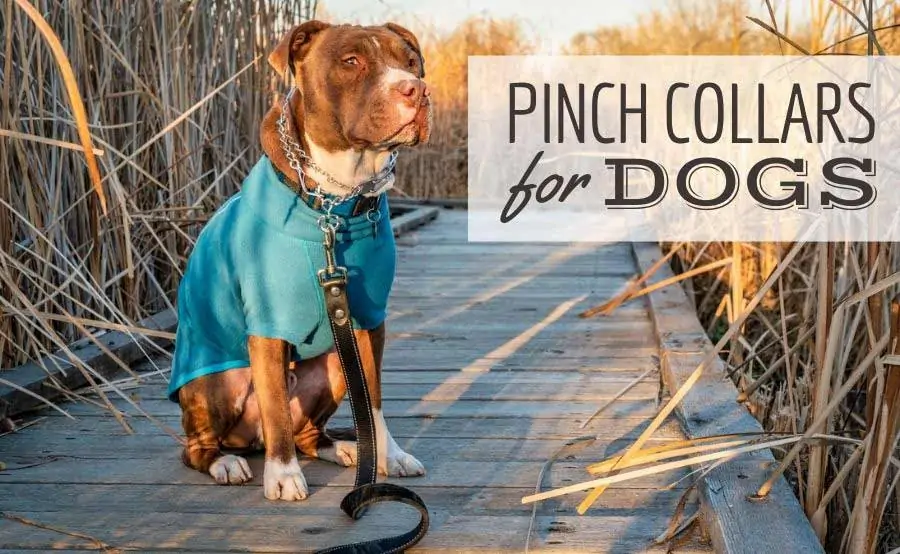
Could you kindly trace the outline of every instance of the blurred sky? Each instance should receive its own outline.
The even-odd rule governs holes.
[[[625,24],[635,21],[638,15],[651,9],[666,7],[666,0],[417,0],[319,0],[332,21],[366,23],[379,23],[393,19],[400,21],[418,21],[435,26],[438,30],[450,30],[469,16],[481,14],[501,18],[518,17],[541,44],[541,50],[546,53],[555,52],[568,43],[572,36],[581,31],[591,31],[601,26]]]
[[[466,18],[477,14],[499,18],[517,17],[538,45],[538,53],[557,53],[568,44],[572,36],[581,31],[591,31],[603,26],[612,26],[633,23],[641,15],[655,9],[664,9],[672,6],[672,0],[319,0],[319,4],[330,21],[369,24],[392,20],[402,23],[422,23],[433,26],[439,31],[450,31]],[[790,10],[792,18],[803,19],[809,12],[810,0],[777,0],[773,2],[780,17],[784,10]],[[763,0],[750,0],[747,4],[750,14],[768,21],[768,15]]]

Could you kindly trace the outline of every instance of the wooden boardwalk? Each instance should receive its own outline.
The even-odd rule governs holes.
[[[544,489],[587,480],[585,466],[626,446],[657,411],[660,378],[654,372],[581,430],[580,423],[631,381],[658,364],[657,342],[645,303],[638,301],[621,306],[612,317],[581,320],[576,313],[611,296],[637,271],[629,244],[599,245],[467,244],[465,212],[446,211],[433,224],[400,237],[398,273],[392,298],[384,372],[385,415],[397,441],[426,464],[427,477],[401,480],[424,498],[432,514],[432,528],[416,552],[523,552],[533,509],[520,504],[521,497],[533,492],[542,466],[567,439],[591,433],[599,438],[584,448],[565,453],[546,474]],[[34,416],[45,418],[17,433],[0,436],[0,510],[0,551],[115,548],[160,551],[305,551],[411,527],[415,513],[403,506],[377,506],[360,522],[350,522],[337,506],[353,481],[353,471],[319,461],[301,460],[312,493],[308,501],[292,504],[264,500],[260,484],[262,455],[251,457],[255,480],[244,487],[224,487],[180,464],[178,443],[120,399],[115,403],[128,413],[136,434],[128,436],[110,414],[86,401],[64,405],[78,419],[73,421],[49,411]],[[576,552],[667,552],[667,546],[654,546],[650,540],[665,531],[686,485],[683,472],[614,485],[585,517],[574,513],[581,494],[539,504],[531,538],[532,550]],[[140,406],[166,425],[179,429],[179,408],[165,399],[163,377],[156,376],[130,391]],[[655,441],[681,438],[680,427],[672,421],[657,433]],[[709,547],[692,538],[674,548],[675,552],[709,552]],[[338,425],[350,424],[345,405],[335,418]]]

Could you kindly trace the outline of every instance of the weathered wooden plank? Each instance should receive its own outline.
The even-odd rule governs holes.
[[[422,417],[438,418],[442,417],[457,418],[490,417],[525,417],[533,419],[573,417],[583,417],[594,413],[598,407],[598,402],[547,400],[549,401],[517,401],[493,400],[488,402],[477,400],[435,401],[403,400],[395,400],[385,404],[383,412],[387,418]],[[619,400],[598,416],[603,419],[615,419],[623,416],[634,417],[648,417],[653,415],[657,410],[656,399],[645,400]],[[139,402],[140,407],[150,415],[172,415],[178,413],[179,408],[176,404],[167,400],[146,399]],[[93,405],[80,403],[67,406],[67,411],[74,416],[83,417],[106,416],[106,409]],[[112,404],[124,412],[134,415],[139,415],[134,408],[121,399],[112,400]],[[349,407],[343,402],[337,413],[349,416]]]
[[[55,483],[110,484],[188,484],[218,486],[209,476],[187,468],[181,462],[180,449],[174,448],[168,454],[154,459],[134,458],[127,464],[118,459],[96,459],[84,460],[76,458],[37,456],[9,459],[7,469],[0,473],[0,484]],[[537,461],[467,461],[437,456],[433,458],[428,451],[415,453],[428,470],[426,476],[409,479],[392,478],[387,481],[401,483],[413,488],[466,486],[471,487],[522,488],[533,487],[543,462]],[[300,463],[310,486],[316,488],[331,485],[349,486],[353,484],[355,472],[354,468],[341,468],[332,463],[316,460],[302,459]],[[585,470],[586,460],[576,461],[565,460],[556,463],[545,481],[547,487],[563,486],[588,478]],[[667,486],[684,476],[686,472],[674,472],[664,475],[655,475],[619,484],[616,488],[650,488]],[[260,452],[247,456],[254,475],[262,475],[264,459]],[[260,479],[255,479],[243,487],[261,487]],[[680,482],[679,487],[687,486]]]
[[[425,325],[410,319],[394,322],[388,325],[387,336],[388,343],[409,333],[437,338],[463,336],[467,333],[485,333],[489,336],[503,336],[508,339],[516,337],[521,333],[534,327],[535,322],[512,318],[494,321],[472,316],[464,318],[465,312],[457,317],[430,325]],[[590,333],[594,334],[628,332],[636,334],[652,333],[652,323],[642,311],[632,318],[624,317],[613,319],[604,318],[586,319],[567,318],[561,321],[556,321],[550,326],[541,329],[536,336],[564,336]]]
[[[644,333],[636,333],[632,330],[622,329],[596,333],[581,331],[564,334],[539,334],[523,340],[515,334],[502,335],[498,333],[457,332],[453,334],[445,333],[434,336],[411,334],[395,338],[387,344],[386,349],[432,349],[437,352],[457,346],[464,346],[469,353],[477,353],[483,351],[493,357],[508,355],[506,350],[496,351],[500,346],[521,350],[544,350],[556,348],[565,352],[577,352],[587,355],[593,352],[602,354],[604,349],[613,350],[619,347],[624,349],[653,347],[654,343],[647,327]]]
[[[657,350],[651,346],[611,348],[592,354],[587,348],[575,351],[558,348],[534,349],[523,348],[505,356],[503,351],[470,352],[461,345],[455,349],[444,348],[438,349],[427,349],[427,356],[419,357],[415,354],[423,349],[403,349],[387,348],[384,355],[384,365],[388,371],[432,369],[456,369],[464,371],[524,370],[533,371],[549,370],[554,371],[569,369],[583,371],[595,371],[612,372],[618,370],[632,371],[657,367]]]
[[[470,258],[485,254],[489,256],[483,262],[488,262],[495,257],[502,263],[505,257],[520,257],[530,255],[556,255],[561,261],[549,260],[548,263],[563,263],[572,257],[584,256],[613,255],[619,256],[628,261],[629,265],[633,266],[633,260],[627,257],[631,255],[630,244],[622,242],[616,243],[545,243],[513,242],[495,243],[467,242],[464,237],[461,241],[444,244],[429,244],[425,246],[412,245],[401,249],[401,253],[411,255],[416,254],[420,259],[440,254],[452,254]],[[490,270],[490,263],[485,263],[484,267]],[[440,231],[442,227],[435,227],[434,231]]]
[[[765,552],[775,545],[789,545],[793,553],[818,553],[823,551],[793,492],[784,479],[779,479],[766,502],[751,502],[749,498],[767,477],[767,467],[774,459],[769,451],[745,456],[720,466],[710,472],[700,485],[705,518],[717,551],[728,554]],[[661,289],[649,295],[652,317],[660,339],[664,378],[670,390],[677,390],[701,363],[711,343],[696,317],[693,305],[679,285]],[[679,406],[677,411],[687,433],[691,438],[729,433],[761,433],[763,428],[736,400],[737,390],[725,375],[724,365],[717,356]],[[635,244],[636,259],[644,272],[663,256],[656,244]],[[671,269],[666,264],[647,281],[651,284],[673,277]]]
[[[496,295],[474,295],[469,299],[452,303],[440,298],[405,299],[403,303],[390,303],[388,307],[388,322],[392,321],[398,314],[415,315],[433,326],[439,322],[462,323],[470,321],[495,322],[501,323],[514,322],[536,324],[560,305],[560,300],[553,298],[522,298],[516,303],[506,302],[501,311],[496,309],[500,302],[491,303],[492,299],[502,295],[499,291]],[[634,301],[617,309],[616,320],[627,317],[646,318],[648,313],[642,302]],[[585,300],[573,306],[570,316],[562,319],[562,323],[571,322],[582,323],[574,318],[579,311],[593,306],[596,302],[592,300]],[[600,320],[583,320],[590,324]]]
[[[441,210],[434,207],[417,207],[409,210],[399,215],[391,217],[391,225],[395,236],[399,236],[405,233],[421,227],[424,225],[437,218]]]
[[[609,441],[621,438],[636,437],[649,423],[645,417],[617,417],[614,425],[602,418],[596,418],[583,429],[579,428],[583,417],[548,418],[531,420],[527,418],[416,418],[390,418],[388,424],[394,438],[422,437],[427,438],[505,438],[522,440],[535,438],[564,441],[587,434],[598,436],[600,441]],[[0,438],[0,452],[10,452],[4,442],[19,436],[29,437],[39,443],[47,436],[48,440],[56,434],[69,441],[90,440],[89,435],[102,436],[113,442],[119,438],[133,436],[124,431],[119,423],[111,416],[80,418],[73,420],[65,418],[46,418],[18,435],[10,434]],[[131,417],[129,422],[137,436],[165,435],[164,431],[154,423],[142,417]],[[683,436],[677,423],[670,420],[654,436],[662,441]],[[158,416],[162,423],[179,432],[181,428],[181,416],[174,413],[167,416]],[[352,421],[348,415],[337,415],[329,423],[333,428],[352,427]]]
[[[157,484],[144,485],[136,484],[111,485],[107,484],[56,484],[29,483],[25,484],[0,484],[0,497],[4,498],[3,510],[24,512],[52,512],[69,510],[104,511],[125,514],[146,512],[201,513],[232,515],[282,515],[289,509],[285,503],[268,501],[261,495],[258,487],[241,487]],[[448,512],[470,515],[530,515],[533,507],[521,504],[521,498],[533,492],[533,488],[432,487],[420,489],[422,497],[433,513]],[[591,516],[629,516],[637,509],[656,510],[662,513],[672,513],[684,490],[680,490],[634,489],[614,489],[590,512]],[[353,487],[333,485],[314,490],[314,496],[302,504],[305,515],[320,514],[334,515],[342,498]],[[539,513],[574,514],[579,499],[574,495],[541,504]]]
[[[488,299],[481,300],[482,304],[491,305],[497,305],[503,303],[510,307],[517,305],[530,307],[536,303],[548,312],[563,304],[573,301],[578,301],[571,310],[572,318],[581,310],[607,300],[615,294],[623,286],[610,286],[601,288],[564,290],[540,288],[521,288],[515,287],[497,294]],[[477,286],[469,290],[446,290],[439,293],[430,289],[408,290],[398,289],[392,293],[392,301],[397,302],[406,302],[414,304],[428,300],[441,301],[452,306],[464,305],[469,301],[477,298]]]
[[[303,514],[301,506],[289,506],[284,514],[259,516],[234,514],[224,522],[221,515],[194,513],[187,522],[181,514],[151,512],[125,515],[106,512],[23,512],[18,515],[62,528],[75,530],[96,537],[117,548],[148,549],[175,549],[183,551],[222,551],[308,552],[340,542],[360,540],[374,536],[405,531],[410,524],[408,518],[399,517],[389,506],[375,506],[366,518],[355,522],[335,511],[334,517],[325,518]],[[636,514],[631,516],[605,517],[538,516],[531,545],[548,551],[571,552],[666,552],[665,547],[653,547],[649,541],[666,527],[667,520],[659,514]],[[482,552],[486,549],[523,550],[530,519],[526,516],[484,516],[448,515],[433,518],[430,533],[412,552],[446,551],[459,552]],[[4,521],[0,525],[0,548],[10,544],[47,549],[58,547],[85,546],[84,539],[58,535],[50,544],[45,531]]]
[[[0,444],[8,455],[4,455],[6,461],[42,458],[55,455],[75,457],[81,459],[111,459],[128,460],[140,458],[149,459],[168,456],[181,449],[181,445],[172,437],[167,435],[129,435],[114,437],[107,436],[62,434],[44,432],[37,438],[27,434],[7,437]],[[406,450],[420,456],[426,455],[432,459],[451,458],[467,461],[546,461],[564,444],[561,440],[532,437],[524,441],[518,438],[469,438],[405,437],[395,436],[398,444]],[[571,454],[585,463],[590,463],[615,454],[628,444],[627,439],[609,440],[600,439],[591,444],[585,444],[579,449],[571,448]]]
[[[481,401],[503,400],[510,401],[540,401],[565,400],[602,403],[615,397],[625,386],[621,382],[607,383],[584,380],[567,383],[563,382],[555,383],[551,386],[546,383],[462,382],[447,382],[435,384],[401,383],[382,383],[382,397],[386,403],[399,400],[448,401],[460,400]],[[659,387],[658,381],[648,380],[636,385],[623,394],[622,398],[628,400],[656,400]],[[165,387],[159,386],[149,386],[141,388],[140,399],[145,400],[167,398]]]
[[[570,276],[551,280],[543,278],[522,283],[496,294],[494,298],[529,306],[535,299],[545,299],[548,303],[554,300],[560,302],[576,299],[582,296],[609,298],[627,284],[625,279],[610,280],[587,276],[578,278]],[[445,277],[432,283],[423,282],[417,279],[408,281],[401,276],[394,283],[392,299],[396,302],[407,299],[414,301],[421,298],[454,299],[464,300],[483,294],[493,281],[464,280]]]
[[[646,372],[638,370],[627,371],[623,370],[606,373],[598,371],[585,372],[573,371],[546,371],[539,373],[502,371],[474,372],[464,372],[457,370],[440,370],[394,371],[387,368],[382,374],[381,380],[384,393],[407,386],[476,384],[483,385],[506,385],[512,388],[522,385],[545,385],[549,383],[562,386],[578,385],[596,390],[617,391]],[[167,378],[156,373],[143,375],[145,367],[132,368],[141,374],[140,382],[127,378],[120,381],[140,385],[140,397],[147,398],[155,396],[163,397],[167,384]],[[642,384],[649,383],[659,384],[659,378],[652,374],[642,379]],[[160,363],[159,368],[165,372],[170,368],[168,363]],[[78,392],[89,392],[91,389],[82,389]],[[146,371],[155,371],[147,366]]]
[[[391,353],[389,348],[385,355],[384,373],[397,373],[400,380],[405,372],[413,371],[417,372],[433,370],[482,375],[490,373],[504,374],[508,373],[525,372],[533,373],[548,372],[547,381],[553,375],[565,372],[576,374],[635,376],[659,365],[656,348],[642,347],[616,350],[610,349],[593,356],[565,356],[557,354],[556,349],[552,349],[543,355],[533,352],[515,352],[507,358],[488,356],[481,357],[459,352],[434,352],[425,349],[422,357],[408,352],[402,353]],[[169,361],[160,363],[162,367],[168,367]],[[474,364],[485,360],[487,363]]]
[[[592,277],[598,280],[613,279],[623,282],[634,275],[633,270],[619,266],[611,265],[608,269],[603,266],[597,267],[597,264],[589,260],[580,260],[571,264],[553,269],[552,274],[557,277],[566,277],[570,276],[583,278]],[[441,275],[443,279],[459,279],[463,278],[488,284],[492,279],[486,279],[483,271],[473,265],[449,265],[441,269]],[[417,262],[410,258],[402,261],[403,266],[397,266],[396,273],[397,277],[408,277],[412,278],[429,270],[429,265],[433,266],[434,262],[428,263]],[[516,271],[518,264],[506,268],[511,272]]]

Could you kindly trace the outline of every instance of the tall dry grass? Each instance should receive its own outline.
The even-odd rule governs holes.
[[[72,143],[78,142],[75,118],[77,107],[64,92],[62,72],[46,41],[20,3],[8,1],[0,9],[0,256],[0,367],[9,368],[30,359],[37,359],[106,321],[127,326],[146,315],[171,307],[186,255],[201,223],[239,184],[260,153],[256,131],[277,87],[263,60],[284,29],[311,8],[309,1],[229,0],[191,3],[146,1],[129,2],[37,1],[36,10],[60,41],[83,100],[102,178],[102,191],[109,208],[105,214],[85,167],[85,157]]]

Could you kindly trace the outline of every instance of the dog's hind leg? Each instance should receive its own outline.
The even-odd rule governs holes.
[[[235,455],[223,455],[220,448],[223,440],[240,418],[249,389],[249,376],[240,376],[241,370],[231,370],[227,372],[200,377],[179,389],[179,401],[182,407],[182,424],[188,441],[182,453],[182,460],[186,465],[203,473],[208,473],[220,484],[242,484],[253,477],[246,459]]]
[[[307,456],[331,462],[344,467],[356,466],[357,460],[357,448],[354,434],[353,440],[340,439],[331,436],[322,429],[310,423],[299,433],[295,435],[295,443],[300,451]]]
[[[345,430],[344,437],[325,432],[325,426],[345,395],[346,387],[339,361],[335,355],[328,354],[301,362],[292,370],[289,382],[290,405],[294,431],[294,443],[298,450],[306,456],[322,459],[346,467],[356,465],[356,451],[355,432],[351,429]]]

